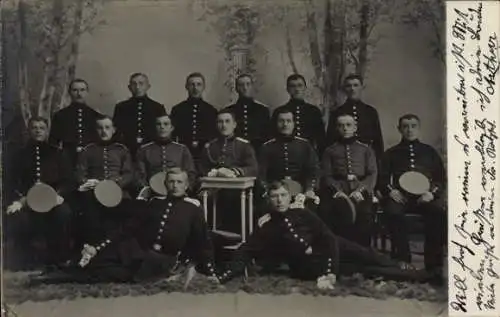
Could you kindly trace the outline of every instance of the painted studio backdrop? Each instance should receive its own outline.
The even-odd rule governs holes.
[[[422,140],[444,151],[443,139],[445,120],[443,37],[441,25],[444,20],[442,13],[442,1],[434,0],[292,0],[264,0],[244,1],[222,0],[107,1],[97,0],[8,0],[3,13],[3,65],[2,116],[6,150],[22,141],[25,120],[31,115],[40,114],[47,116],[68,103],[64,87],[74,76],[86,79],[90,85],[89,105],[109,115],[118,101],[128,98],[127,82],[130,73],[143,72],[149,75],[152,86],[150,96],[163,103],[167,109],[185,98],[184,81],[188,73],[198,71],[204,74],[207,80],[205,99],[220,109],[235,99],[232,83],[239,72],[251,72],[257,81],[257,99],[272,109],[288,101],[284,79],[293,72],[303,73],[309,83],[308,100],[321,108],[327,118],[328,110],[344,100],[339,88],[341,78],[351,72],[361,72],[365,78],[364,100],[379,110],[386,148],[400,141],[396,130],[397,118],[407,112],[415,113],[423,119]]]

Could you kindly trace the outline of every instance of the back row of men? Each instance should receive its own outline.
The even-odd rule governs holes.
[[[34,183],[40,180],[54,187],[62,196],[70,190],[71,180],[61,181],[71,175],[71,165],[76,168],[76,180],[81,189],[92,189],[99,180],[108,179],[115,181],[123,190],[136,194],[148,186],[149,180],[157,173],[177,166],[188,172],[191,187],[196,187],[196,176],[213,176],[226,177],[257,176],[264,193],[271,182],[290,179],[300,184],[306,197],[316,199],[320,197],[319,215],[334,232],[366,246],[370,244],[372,210],[371,205],[379,173],[379,189],[385,201],[389,230],[396,247],[396,257],[404,261],[410,261],[407,232],[403,213],[415,209],[423,214],[426,225],[426,264],[433,269],[442,265],[442,247],[446,237],[445,230],[446,218],[442,206],[445,177],[442,161],[434,149],[418,140],[421,119],[414,115],[402,115],[398,124],[402,139],[400,143],[386,152],[379,165],[376,158],[382,158],[382,140],[376,110],[358,100],[363,80],[357,76],[348,76],[344,82],[349,100],[332,114],[328,133],[333,136],[326,139],[320,111],[302,100],[306,82],[301,75],[291,75],[287,81],[287,88],[292,98],[289,103],[276,109],[269,121],[268,109],[251,98],[251,77],[242,74],[236,82],[240,98],[237,103],[218,112],[201,98],[205,80],[201,74],[190,74],[185,82],[190,98],[173,108],[171,114],[167,115],[163,106],[146,96],[149,85],[146,75],[136,73],[130,77],[129,87],[134,97],[117,105],[115,109],[114,119],[101,115],[84,103],[89,88],[84,80],[74,80],[69,87],[73,103],[56,113],[52,121],[49,142],[63,148],[65,153],[71,157],[69,165],[45,142],[48,128],[46,120],[34,118],[30,121],[31,142],[16,159],[17,174],[15,190],[22,199]],[[429,191],[416,197],[404,193],[397,181],[400,175],[413,169],[425,175],[432,182]],[[100,208],[88,196],[83,212],[87,215]],[[222,219],[228,220],[236,214],[231,203],[222,209]],[[18,210],[24,205],[20,202],[9,207],[11,212]],[[98,218],[83,222],[88,226],[99,223]],[[325,139],[336,141],[327,148]],[[92,235],[96,232],[87,227],[83,230]],[[229,226],[240,223],[231,219]],[[267,141],[270,134],[275,137]],[[61,170],[66,164],[68,169]]]

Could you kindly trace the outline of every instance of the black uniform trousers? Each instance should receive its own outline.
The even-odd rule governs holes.
[[[419,214],[423,216],[424,229],[424,260],[426,269],[431,270],[442,267],[444,260],[444,246],[447,240],[447,217],[445,211],[439,201],[434,201],[427,203],[417,203],[416,199],[411,199],[405,204],[400,204],[389,198],[384,201],[384,214],[385,218],[391,238],[391,242],[395,247],[395,252],[394,256],[398,259],[407,262],[411,262],[411,254],[409,246],[409,228],[408,219],[404,214],[411,213]]]
[[[70,256],[70,247],[72,211],[66,203],[62,203],[46,213],[33,212],[30,208],[26,207],[14,214],[8,216],[6,220],[7,236],[13,238],[16,248],[16,252],[31,252],[31,245],[34,238],[42,235],[46,242],[46,254],[44,255],[46,264],[57,264],[67,260]],[[15,256],[22,256],[22,254],[16,254]]]
[[[366,247],[370,248],[373,224],[372,195],[366,191],[362,192],[364,200],[360,202],[350,199],[354,204],[356,211],[356,218],[354,222],[352,220],[352,213],[348,204],[343,198],[333,198],[331,191],[324,191],[321,195],[320,204],[318,211],[318,215],[330,229],[335,234],[355,242]]]

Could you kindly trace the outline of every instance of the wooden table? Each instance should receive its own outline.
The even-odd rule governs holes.
[[[256,177],[242,177],[232,178],[210,177],[200,177],[201,184],[203,205],[206,220],[208,221],[208,191],[216,189],[231,189],[240,190],[241,214],[241,233],[242,241],[246,242],[246,226],[247,216],[246,211],[247,201],[248,199],[249,223],[249,234],[253,233],[253,188],[255,183]],[[216,230],[216,211],[217,195],[214,193],[212,202],[213,214],[213,230]]]

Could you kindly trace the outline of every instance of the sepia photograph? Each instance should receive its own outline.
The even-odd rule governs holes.
[[[2,317],[66,316],[448,316],[448,221],[455,216],[448,211],[446,2],[440,0],[6,0],[1,2],[1,151]]]

